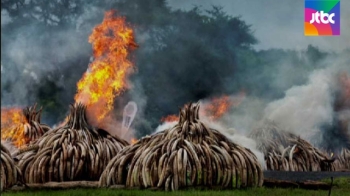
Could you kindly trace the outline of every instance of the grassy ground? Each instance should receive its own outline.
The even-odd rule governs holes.
[[[309,196],[327,196],[329,191],[323,191],[319,190],[317,191],[297,189],[271,189],[261,188],[259,189],[240,190],[222,191],[197,191],[193,190],[189,191],[163,192],[159,191],[139,190],[122,190],[100,189],[81,189],[59,190],[44,190],[30,191],[10,192],[2,193],[2,195],[7,196],[23,196],[21,195],[30,196],[28,195],[37,196],[135,196],[139,195],[144,196],[160,196],[164,195],[171,196],[233,196],[231,195],[240,196],[254,196],[258,195],[265,196],[284,196],[288,195]],[[332,190],[332,196],[337,196],[335,195],[344,196],[349,195],[350,189],[339,189],[335,190]]]
[[[238,196],[249,195],[253,196],[258,195],[274,195],[278,196],[285,195],[304,195],[310,196],[312,195],[317,196],[324,195],[328,195],[328,191],[309,191],[297,189],[292,190],[284,189],[259,189],[255,190],[235,191],[180,191],[167,193],[163,192],[158,192],[134,190],[130,191],[124,190],[112,190],[96,189],[92,190],[86,189],[74,189],[72,190],[62,190],[58,191],[54,190],[48,190],[17,192],[8,192],[2,195],[15,196],[25,195],[46,196],[107,196],[134,196],[138,195],[147,196],[159,196],[163,195],[172,196],[219,196],[229,196],[233,195]],[[332,193],[332,195],[345,195],[350,193],[348,192],[341,192],[337,191]]]
[[[80,189],[58,190],[36,190],[14,191],[7,191],[2,193],[3,196],[69,196],[139,196],[137,195],[146,196],[160,196],[164,195],[171,196],[233,196],[253,196],[257,195],[268,196],[285,196],[289,195],[306,196],[328,196],[328,190],[310,190],[296,189],[266,188],[262,188],[251,189],[241,190],[231,190],[219,191],[207,190],[203,191],[197,190],[190,190],[170,192],[159,191],[143,190],[129,190],[95,189]],[[331,195],[334,196],[343,196],[350,195],[350,178],[339,178],[334,180]],[[330,183],[329,179],[323,181]]]

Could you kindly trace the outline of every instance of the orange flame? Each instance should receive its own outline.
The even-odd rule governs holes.
[[[203,113],[211,119],[213,119],[211,120],[217,119],[224,115],[230,108],[232,105],[232,101],[231,101],[229,96],[223,96],[221,97],[217,97],[212,99],[211,103],[205,106],[204,109]]]
[[[246,95],[244,91],[241,91],[238,95],[230,97],[230,96],[225,95],[220,97],[216,97],[210,100],[209,103],[204,104],[203,108],[202,113],[203,114],[208,117],[212,120],[216,120],[220,118],[229,111],[229,109],[233,107],[237,107],[244,99]],[[176,115],[168,115],[170,116],[163,117],[161,118],[161,122],[171,122],[178,121],[179,117]]]
[[[136,138],[132,138],[130,142],[131,144],[135,144],[138,140]]]
[[[245,92],[243,91],[241,92],[240,92],[238,96],[231,97],[226,95],[220,97],[216,97],[211,100],[208,104],[204,105],[204,107],[203,114],[208,117],[212,120],[216,120],[220,118],[229,111],[230,108],[235,107],[236,107],[244,100],[245,96]]]
[[[170,115],[166,117],[162,117],[161,120],[161,122],[172,122],[180,120],[178,119],[180,118],[176,115]]]
[[[6,139],[10,139],[13,143],[14,145],[18,147],[22,146],[27,143],[28,143],[28,138],[25,137],[24,132],[24,125],[28,123],[23,113],[21,108],[1,108],[1,139],[6,140]]]
[[[93,114],[98,124],[113,108],[114,98],[119,95],[127,87],[127,78],[132,70],[133,64],[127,59],[129,52],[128,50],[135,49],[137,46],[134,40],[133,30],[127,25],[124,17],[116,17],[114,11],[107,11],[105,15],[103,22],[95,27],[89,38],[89,41],[93,47],[94,61],[89,66],[87,71],[77,84],[77,93],[75,96],[75,103],[80,102],[88,106],[88,109],[93,110]]]

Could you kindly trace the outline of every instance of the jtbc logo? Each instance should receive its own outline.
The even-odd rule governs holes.
[[[315,22],[319,24],[322,23],[322,24],[326,24],[330,23],[333,24],[336,22],[333,19],[333,18],[335,14],[333,12],[332,14],[324,13],[322,10],[320,13],[318,12],[312,14],[312,19],[310,21],[311,25],[312,24]]]

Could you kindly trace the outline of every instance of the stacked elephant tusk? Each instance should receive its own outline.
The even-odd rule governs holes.
[[[334,164],[336,169],[339,170],[350,170],[350,149],[346,148],[342,148],[339,154],[336,155],[335,158]]]
[[[102,174],[100,180],[100,186],[105,187],[117,184],[124,184],[128,187],[155,188],[170,190],[177,190],[182,188],[199,186],[229,188],[254,187],[261,186],[263,181],[263,175],[261,167],[256,157],[250,150],[235,144],[218,131],[208,127],[200,121],[198,114],[199,108],[199,104],[190,104],[180,111],[180,116],[178,124],[171,128],[153,135],[144,137],[132,146],[128,146],[118,153],[118,155],[111,160]]]
[[[26,149],[21,155],[18,164],[22,172],[27,183],[41,183],[53,181],[94,180],[98,180],[102,172],[109,161],[113,157],[123,148],[128,144],[126,141],[112,136],[105,131],[89,126],[86,119],[86,107],[80,103],[75,106],[71,106],[71,110],[67,121],[61,126],[51,130],[45,134],[31,146]]]
[[[272,122],[266,120],[263,125],[259,128],[252,131],[250,137],[254,139],[257,143],[258,149],[263,152],[265,156],[265,160],[268,170],[291,171],[333,171],[336,169],[332,163],[335,160],[330,158],[327,155],[311,145],[310,143],[291,133],[282,130]]]
[[[10,153],[2,143],[1,146],[1,166],[0,164],[1,170],[1,191],[2,191],[11,187],[14,185],[16,185],[19,180],[20,182],[21,177],[21,173],[19,169],[15,164],[15,163],[10,154]]]
[[[28,141],[34,141],[41,137],[43,134],[50,130],[50,128],[48,125],[40,123],[40,120],[42,109],[41,107],[38,112],[37,110],[36,112],[36,103],[35,105],[31,107],[25,107],[27,108],[23,109],[23,113],[28,123],[24,124],[24,136],[30,140]]]

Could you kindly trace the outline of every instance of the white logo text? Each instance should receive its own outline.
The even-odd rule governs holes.
[[[333,19],[333,18],[335,15],[333,12],[332,14],[324,13],[322,10],[319,14],[318,10],[317,12],[312,14],[312,19],[310,21],[311,25],[312,24],[315,22],[319,24],[322,23],[322,24],[326,24],[330,23],[333,24],[336,22]]]

